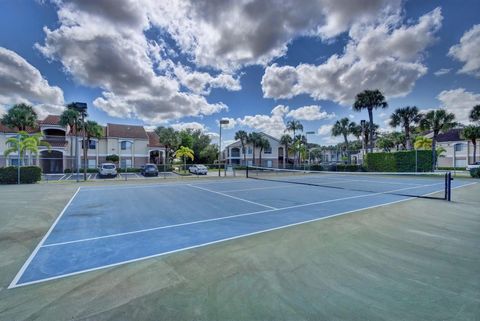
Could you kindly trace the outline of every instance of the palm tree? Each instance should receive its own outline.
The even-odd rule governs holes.
[[[293,141],[290,135],[285,134],[281,136],[280,141],[281,144],[284,145],[285,151],[285,157],[283,161],[283,166],[285,169],[285,162],[288,161],[288,157],[289,145],[292,144]]]
[[[75,144],[78,144],[77,137],[77,130],[81,124],[80,117],[80,113],[73,107],[76,106],[72,103],[67,105],[67,109],[64,110],[60,116],[59,124],[64,127],[68,127],[70,135],[75,134]],[[70,144],[70,155],[73,155],[73,144]],[[75,153],[75,159],[78,159],[77,150],[76,148]],[[77,164],[75,167],[79,165]]]
[[[262,137],[259,133],[253,132],[249,134],[247,142],[253,146],[253,165],[256,165],[255,156],[255,151]]]
[[[381,135],[376,142],[378,148],[380,148],[385,152],[390,152],[391,150],[395,145],[395,144],[390,135]]]
[[[8,127],[15,128],[19,131],[25,131],[29,128],[33,128],[37,127],[37,123],[38,119],[37,113],[34,111],[32,106],[26,104],[20,103],[22,104],[17,104],[10,108],[6,114],[1,118],[0,122],[4,125]]]
[[[193,162],[194,158],[194,154],[193,150],[188,147],[183,146],[179,146],[181,147],[175,152],[175,157],[178,157],[183,159],[184,165],[184,172],[186,172],[186,159],[187,157],[191,159]]]
[[[476,161],[476,140],[480,138],[480,126],[469,125],[464,128],[462,132],[462,137],[471,141],[473,145],[473,163],[477,162]]]
[[[6,144],[10,147],[4,151],[4,156],[7,157],[10,153],[18,152],[18,166],[23,166],[24,162],[25,155],[28,151],[31,154],[38,155],[39,150],[38,149],[39,146],[46,146],[50,152],[51,145],[47,142],[40,140],[44,136],[40,133],[38,133],[31,135],[24,131],[20,131],[18,137],[11,137],[6,140]]]
[[[89,145],[91,138],[101,138],[103,135],[103,128],[97,122],[88,120],[90,121],[85,122],[84,126],[80,127],[85,131],[86,142],[85,140],[82,145],[83,146],[84,168],[84,177],[86,177],[87,169],[87,163],[88,151]]]
[[[469,117],[472,122],[479,122],[480,120],[480,105],[475,105],[477,106],[474,106],[471,112]]]
[[[259,161],[261,167],[262,165],[262,152],[266,149],[272,148],[271,147],[271,146],[268,139],[261,137],[261,138],[258,143],[258,147],[260,148],[259,153]]]
[[[178,147],[180,143],[180,138],[178,134],[173,128],[160,126],[156,128],[155,132],[159,137],[159,142],[165,146],[165,165],[168,165],[168,161],[170,157],[170,152]]]
[[[436,142],[438,134],[442,132],[445,132],[456,126],[458,124],[454,121],[455,119],[455,114],[446,112],[444,109],[437,109],[429,112],[423,116],[420,122],[420,126],[422,130],[429,130],[433,132],[432,143],[432,161],[433,171],[436,167]]]
[[[248,134],[244,131],[242,130],[236,131],[234,139],[236,140],[240,140],[241,145],[242,147],[242,151],[244,159],[244,165],[246,165],[246,159],[245,146],[247,143],[248,138]]]
[[[411,142],[410,135],[412,126],[419,123],[421,119],[421,114],[416,106],[408,106],[396,109],[390,118],[390,126],[394,127],[401,126],[403,127],[405,136],[406,144],[406,149],[411,151]]]
[[[367,109],[368,111],[370,127],[370,152],[373,152],[373,137],[374,132],[373,127],[374,129],[373,116],[373,109],[383,108],[381,109],[388,108],[388,104],[385,99],[385,98],[381,92],[377,89],[375,90],[366,90],[356,95],[355,101],[353,106],[353,110],[357,111],[361,111]]]
[[[293,136],[295,140],[296,132],[299,131],[303,131],[303,125],[297,120],[291,120],[287,122],[285,131],[289,131],[293,132]],[[294,163],[295,165],[296,157],[296,153],[295,151],[294,158]]]
[[[379,126],[378,124],[374,124],[372,128],[372,126],[370,126],[370,123],[366,123],[365,125],[364,132],[364,143],[365,147],[369,146],[371,140],[370,139],[370,134],[372,131],[373,128],[373,137],[375,137],[379,128]],[[373,142],[373,139],[372,140]]]
[[[414,143],[414,147],[415,149],[424,150],[431,149],[432,145],[432,139],[428,138],[424,136],[417,136]]]
[[[345,144],[345,148],[347,155],[349,164],[351,163],[350,158],[349,148],[348,135],[356,133],[357,129],[357,126],[355,122],[351,122],[349,118],[347,117],[346,117],[336,121],[331,130],[332,136],[343,136]]]
[[[407,149],[407,142],[406,137],[404,133],[398,132],[397,133],[396,131],[389,134],[389,137],[394,144],[396,148],[397,152],[398,151],[400,150],[400,146],[402,146],[403,149]]]

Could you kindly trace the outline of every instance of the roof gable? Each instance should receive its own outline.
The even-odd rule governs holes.
[[[107,136],[110,137],[125,138],[148,139],[147,134],[143,126],[132,125],[114,124],[109,123],[107,126]]]

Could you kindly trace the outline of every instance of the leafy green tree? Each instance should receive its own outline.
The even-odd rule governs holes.
[[[357,111],[361,111],[366,109],[368,111],[370,128],[369,126],[370,136],[370,143],[369,141],[370,148],[370,152],[373,152],[373,145],[374,147],[373,141],[374,133],[373,110],[376,109],[381,108],[383,109],[388,107],[388,103],[386,102],[385,98],[381,92],[377,89],[375,90],[366,90],[356,95],[355,101],[353,106],[353,110]]]
[[[287,121],[286,128],[286,130],[285,131],[294,133],[293,134],[293,138],[295,141],[296,134],[298,131],[303,132],[303,125],[297,120],[289,120],[291,121]],[[297,158],[297,154],[295,150],[294,155],[294,165],[295,163]]]
[[[377,139],[376,143],[377,147],[382,149],[382,150],[386,152],[390,152],[392,148],[396,147],[394,142],[389,135],[382,135]]]
[[[234,139],[240,141],[242,147],[242,151],[244,159],[244,165],[246,165],[246,156],[245,147],[247,143],[248,139],[248,135],[245,131],[241,130],[240,130],[236,132],[235,135]]]
[[[424,150],[431,149],[432,147],[432,139],[428,138],[424,136],[417,136],[414,143],[414,147],[415,149]]]
[[[184,159],[183,160],[184,166],[184,170],[186,173],[186,159],[187,157],[191,159],[193,162],[194,158],[194,154],[193,150],[188,147],[184,146],[180,146],[180,147],[175,153],[175,157]]]
[[[2,124],[8,127],[15,128],[19,131],[25,131],[29,128],[36,128],[37,126],[38,117],[32,106],[22,103],[14,105],[7,112],[0,120]]]
[[[259,158],[260,166],[262,166],[262,152],[266,149],[272,148],[271,147],[269,140],[262,136],[258,143],[259,151]]]
[[[462,132],[462,136],[463,138],[471,141],[473,145],[473,163],[477,162],[476,161],[476,150],[477,146],[476,145],[477,139],[480,139],[480,126],[469,125],[464,128]]]
[[[351,134],[355,134],[357,129],[357,126],[355,122],[351,122],[349,118],[345,117],[335,122],[335,123],[332,128],[331,133],[334,137],[341,136],[344,138],[345,148],[349,165],[351,162],[349,148],[348,136]]]
[[[403,127],[406,143],[406,150],[412,150],[411,144],[411,140],[410,135],[412,131],[412,127],[420,122],[422,116],[416,106],[406,106],[408,107],[399,108],[395,110],[392,114],[390,118],[390,126],[395,127],[401,126]]]
[[[70,134],[74,134],[77,135],[78,128],[81,126],[81,117],[79,112],[75,109],[75,105],[72,103],[67,105],[65,110],[64,110],[60,116],[60,119],[59,124],[64,127],[68,127],[70,132]],[[73,145],[75,144],[70,144],[70,155],[73,155]],[[75,151],[75,159],[78,159],[77,151]],[[75,167],[77,166],[76,164]]]
[[[256,158],[255,160],[256,154],[256,149],[259,144],[259,143],[262,138],[262,137],[259,133],[255,132],[253,132],[249,134],[247,142],[253,146],[253,165],[256,165]]]
[[[83,167],[84,173],[84,177],[86,177],[87,169],[88,165],[87,167],[88,150],[90,141],[93,137],[98,139],[102,137],[103,135],[103,127],[98,124],[98,123],[94,121],[89,120],[84,123],[86,124],[81,124],[81,128],[80,126],[79,129],[84,130],[86,140],[82,143],[83,149],[83,156],[84,162]]]
[[[218,147],[219,146],[210,144],[200,152],[200,159],[202,159],[201,163],[202,162],[206,164],[213,164],[218,158]]]
[[[166,158],[166,165],[168,165],[168,161],[173,159],[172,158],[172,151],[177,149],[180,144],[180,139],[177,132],[176,132],[173,128],[160,126],[156,128],[155,132],[159,137],[159,142],[165,146]]]
[[[193,140],[192,150],[193,150],[198,162],[207,164],[209,163],[213,163],[213,160],[212,160],[208,158],[204,158],[202,152],[210,146],[211,146],[211,137],[207,135],[203,132],[200,130],[192,130],[191,129],[190,134]]]
[[[439,109],[437,110],[433,110],[429,112],[423,116],[420,122],[420,126],[422,130],[428,130],[432,131],[433,135],[432,140],[432,151],[433,167],[433,171],[436,167],[436,144],[437,138],[439,133],[448,131],[456,126],[457,124],[455,121],[455,114],[446,112],[444,109]]]
[[[469,116],[471,121],[474,122],[479,122],[480,120],[480,105],[477,105],[473,107],[471,113],[470,111],[470,116]]]
[[[38,155],[39,150],[38,147],[41,146],[46,146],[50,152],[51,145],[48,142],[42,141],[43,134],[39,133],[30,135],[24,131],[19,131],[19,137],[11,137],[7,139],[6,143],[8,147],[4,152],[4,156],[6,157],[12,153],[18,152],[19,156],[18,165],[23,167],[25,155],[28,151],[31,154]]]
[[[184,129],[186,130],[181,130],[178,134],[180,141],[180,146],[184,146],[192,149],[194,144],[194,140],[191,129]]]

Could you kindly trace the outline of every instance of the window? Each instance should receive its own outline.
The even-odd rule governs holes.
[[[18,158],[10,158],[10,166],[18,166]]]
[[[132,160],[130,159],[122,159],[121,158],[120,167],[124,169],[127,168],[131,168],[132,166]]]
[[[91,169],[96,168],[96,160],[94,159],[89,159],[87,160],[88,162],[88,168]]]
[[[87,148],[92,149],[94,149],[92,150],[96,149],[96,141],[94,140],[89,140],[89,147]]]
[[[270,147],[264,150],[264,154],[272,154],[272,148]]]
[[[121,141],[121,150],[127,150],[131,148],[132,143],[128,141]]]
[[[250,145],[247,149],[247,155],[251,155],[253,152],[252,146],[251,148]]]
[[[462,144],[455,144],[454,147],[455,147],[455,151],[461,151],[463,150],[463,146],[465,145]]]
[[[272,167],[273,165],[272,160],[267,160],[267,167]]]

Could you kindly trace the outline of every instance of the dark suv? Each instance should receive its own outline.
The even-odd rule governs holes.
[[[142,167],[141,172],[142,175],[145,176],[158,176],[159,172],[158,171],[157,165],[153,164],[146,164],[146,165]]]

